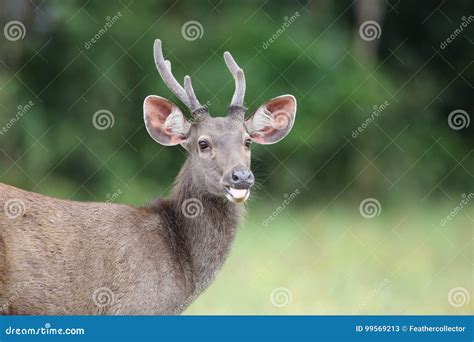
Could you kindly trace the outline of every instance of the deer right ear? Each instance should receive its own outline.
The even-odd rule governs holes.
[[[153,95],[148,95],[144,101],[144,119],[146,128],[151,137],[160,144],[167,146],[172,146],[184,143],[187,139],[191,125],[184,116],[178,106],[164,98]]]

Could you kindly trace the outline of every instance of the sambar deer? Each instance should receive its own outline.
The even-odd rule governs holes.
[[[207,107],[201,105],[196,96],[189,76],[184,77],[184,88],[173,76],[170,62],[164,59],[161,40],[157,39],[154,44],[154,57],[157,68],[164,82],[191,112],[191,120],[187,120],[177,105],[162,97],[151,95],[145,98],[143,107],[145,126],[150,136],[157,142],[165,146],[180,145],[188,152],[188,157],[177,177],[169,198],[159,198],[146,207],[138,208],[121,204],[99,203],[84,203],[52,198],[0,184],[0,252],[0,310],[1,314],[62,315],[105,314],[109,315],[144,314],[179,314],[210,284],[225,260],[244,212],[244,203],[249,196],[254,177],[250,169],[250,143],[273,144],[285,137],[292,128],[296,112],[296,99],[290,95],[279,96],[265,103],[246,119],[244,106],[245,84],[244,73],[228,51],[224,53],[225,62],[235,81],[235,91],[226,117],[211,117]]]

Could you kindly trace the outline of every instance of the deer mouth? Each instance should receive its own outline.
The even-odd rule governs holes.
[[[245,202],[248,198],[250,194],[250,189],[237,189],[229,186],[225,186],[226,198],[230,201],[234,202],[235,203],[241,203]]]

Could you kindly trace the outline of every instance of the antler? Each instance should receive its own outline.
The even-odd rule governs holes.
[[[192,85],[190,76],[186,75],[184,79],[184,88],[182,87],[173,75],[171,69],[171,65],[170,61],[164,59],[162,48],[162,43],[160,39],[156,39],[154,45],[154,55],[155,63],[160,75],[167,86],[189,109],[193,114],[198,111],[202,111],[205,107],[200,104],[196,96]]]
[[[244,101],[246,84],[245,83],[245,76],[243,71],[238,65],[235,61],[231,54],[227,50],[224,55],[225,62],[229,70],[233,76],[235,81],[235,91],[232,99],[231,106],[240,107],[244,108]]]

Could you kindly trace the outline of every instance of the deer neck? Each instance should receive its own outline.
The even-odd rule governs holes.
[[[188,159],[181,170],[174,186],[170,200],[172,201],[175,212],[175,233],[188,253],[194,285],[197,293],[202,292],[212,281],[226,259],[235,235],[236,229],[242,218],[245,210],[244,205],[231,203],[226,198],[217,196],[204,192],[200,183],[194,179],[190,160]]]

